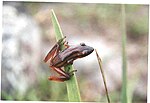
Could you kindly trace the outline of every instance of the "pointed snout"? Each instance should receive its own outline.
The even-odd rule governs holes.
[[[89,46],[86,46],[82,52],[84,57],[85,56],[86,56],[90,54],[94,51],[94,48]]]
[[[94,50],[94,48],[93,47],[89,47],[88,45],[87,51],[87,55],[91,54]]]

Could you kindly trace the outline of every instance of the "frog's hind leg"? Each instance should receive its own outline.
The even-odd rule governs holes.
[[[59,40],[53,47],[49,52],[46,57],[45,56],[44,62],[47,62],[50,58],[50,60],[56,56],[60,50],[60,46],[61,44],[65,44],[66,41],[64,40],[66,37],[65,35],[65,37]]]
[[[52,66],[49,68],[51,68],[59,74],[60,74],[60,77],[55,76],[51,76],[47,79],[54,81],[65,82],[63,81],[69,80],[71,76],[60,68],[57,68]]]
[[[44,62],[46,62],[50,59],[51,60],[60,50],[60,46],[57,44],[55,44],[52,49],[51,49],[47,55],[44,60]]]
[[[50,66],[50,68],[51,68],[55,71],[62,76],[66,77],[66,78],[70,79],[71,76],[60,68],[55,68],[57,67]]]
[[[74,70],[68,73],[67,73],[60,68],[52,67],[51,65],[50,69],[51,68],[55,71],[61,76],[59,77],[55,76],[51,76],[47,79],[55,81],[61,81],[62,82],[68,80],[73,76],[74,72],[78,71],[76,70]]]
[[[64,82],[65,81],[71,79],[69,78],[64,77],[60,76],[60,77],[55,76],[50,76],[48,79],[52,81]]]

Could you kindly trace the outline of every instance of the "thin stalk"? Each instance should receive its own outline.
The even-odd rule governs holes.
[[[127,63],[126,60],[127,62],[126,53],[126,23],[125,16],[126,18],[125,13],[125,5],[123,4],[121,5],[122,17],[122,89],[121,102],[123,103],[127,103],[128,99],[127,101]]]
[[[80,102],[81,100],[80,94],[77,81],[75,73],[72,78],[71,76],[71,79],[67,81],[66,82],[68,96],[69,102]],[[57,41],[63,38],[64,38],[63,34],[58,21],[56,16],[53,10],[51,10],[51,13],[52,23],[54,27],[56,33],[55,37],[56,35],[56,39]],[[72,65],[68,65],[64,67],[65,71],[69,71],[67,70],[71,71],[74,70],[73,66]],[[66,47],[62,45],[61,47],[61,51],[62,50]]]
[[[101,58],[99,56],[96,49],[95,48],[97,58],[98,60],[99,65],[102,76],[105,89],[108,103],[110,103],[110,100],[107,88],[105,76],[103,71]]]

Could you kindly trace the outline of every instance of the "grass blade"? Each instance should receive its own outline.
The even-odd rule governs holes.
[[[102,67],[102,63],[101,59],[98,54],[96,48],[95,50],[98,61],[100,69],[102,76],[103,80],[106,93],[108,103],[110,103],[110,100],[107,88],[106,81]]]
[[[66,81],[67,90],[69,102],[80,102],[81,100],[80,94],[77,81],[75,73],[74,75],[70,80]],[[56,39],[57,41],[62,38],[64,37],[58,21],[56,16],[53,10],[51,10],[51,13],[52,23],[54,27],[56,34]],[[66,66],[64,67],[66,71],[70,70],[70,71],[74,70],[73,66],[71,65]],[[62,49],[66,48],[63,46],[63,44],[61,49]]]
[[[125,13],[125,5],[123,4],[121,5],[122,15],[122,89],[121,102],[123,103],[127,103],[127,65],[126,60],[127,62],[126,53],[126,28]]]

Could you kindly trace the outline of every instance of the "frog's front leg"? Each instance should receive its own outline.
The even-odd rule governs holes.
[[[67,48],[71,47],[69,46],[67,41],[66,41],[63,43],[66,48]]]
[[[58,44],[55,44],[54,46],[49,52],[46,56],[44,60],[44,62],[47,62],[48,60],[52,61],[51,60],[56,54],[58,54],[60,47]]]

